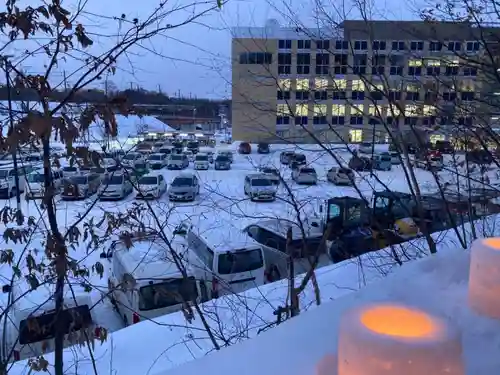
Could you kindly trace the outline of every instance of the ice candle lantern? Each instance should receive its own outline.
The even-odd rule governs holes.
[[[471,253],[468,294],[468,303],[471,308],[480,314],[493,318],[500,319],[500,238],[488,238],[484,239],[479,239],[474,241],[471,247]]]
[[[358,307],[345,313],[341,319],[339,331],[338,358],[338,375],[464,375],[464,369],[462,355],[461,337],[460,333],[441,319],[418,309],[398,304],[385,303]]]

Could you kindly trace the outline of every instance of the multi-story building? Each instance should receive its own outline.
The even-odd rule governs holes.
[[[405,132],[416,126],[431,129],[440,129],[430,138],[440,139],[452,133],[453,129],[476,126],[478,112],[477,105],[483,85],[481,70],[477,65],[484,55],[483,39],[500,29],[482,29],[479,38],[478,29],[463,23],[434,23],[415,21],[345,21],[336,30],[318,29],[284,28],[272,19],[263,28],[234,28],[232,44],[232,114],[233,139],[252,142],[265,141],[311,142],[315,140],[334,142],[388,141],[393,132]]]

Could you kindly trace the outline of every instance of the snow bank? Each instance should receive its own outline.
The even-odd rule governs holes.
[[[238,295],[228,296],[202,304],[205,317],[222,346],[231,345],[218,353],[206,356],[214,349],[197,315],[190,325],[181,312],[164,316],[154,321],[143,322],[111,334],[104,344],[97,343],[93,352],[98,373],[116,373],[121,375],[152,374],[164,375],[168,370],[192,360],[171,373],[184,375],[204,373],[237,373],[246,374],[288,372],[292,375],[312,374],[314,363],[323,355],[336,348],[337,321],[342,311],[356,303],[390,298],[403,302],[411,302],[457,321],[468,330],[473,354],[478,350],[484,350],[487,356],[500,341],[500,326],[494,329],[487,321],[481,320],[476,324],[469,324],[474,314],[463,308],[468,270],[468,252],[459,250],[459,242],[453,230],[434,234],[440,253],[414,265],[398,266],[393,260],[390,249],[384,249],[353,260],[317,269],[317,276],[322,304],[320,308],[316,306],[314,292],[310,284],[300,298],[302,316],[271,329],[276,321],[275,310],[286,303],[287,281],[282,281],[262,286]],[[94,371],[88,347],[72,347],[65,351],[65,374],[93,375]],[[424,239],[418,239],[398,247],[401,260],[407,262],[426,255],[428,249]],[[500,216],[492,216],[475,223],[478,235],[500,234]],[[491,355],[491,360],[478,364],[470,374],[478,375],[494,373],[481,370],[500,366],[500,359]],[[26,361],[13,364],[10,375],[27,374]],[[397,275],[372,287],[366,287],[398,269]],[[488,343],[483,342],[482,331],[491,334]],[[46,359],[53,364],[53,354],[48,354]],[[463,230],[470,234],[470,225],[465,225]],[[364,287],[364,291],[352,293]],[[259,330],[268,332],[258,334]]]

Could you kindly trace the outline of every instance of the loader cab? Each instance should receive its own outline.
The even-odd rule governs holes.
[[[338,236],[340,232],[369,225],[369,215],[368,208],[364,200],[358,198],[348,197],[335,197],[327,200],[325,230],[330,224],[332,229],[332,233],[330,233],[330,238]]]
[[[386,190],[384,191],[376,191],[373,195],[373,213],[374,219],[380,222],[380,225],[384,224],[384,228],[394,224],[395,221],[406,217],[411,217],[413,214],[413,208],[416,204],[414,198],[411,194]]]

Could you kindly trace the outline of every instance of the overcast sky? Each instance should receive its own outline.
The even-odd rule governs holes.
[[[229,98],[231,93],[230,84],[230,72],[231,26],[263,26],[268,18],[278,19],[284,26],[287,22],[287,14],[293,13],[299,15],[301,22],[309,26],[314,26],[315,3],[330,4],[331,0],[293,0],[279,0],[275,2],[268,0],[229,0],[220,11],[216,10],[192,23],[175,29],[156,37],[139,48],[134,48],[131,54],[124,56],[119,60],[118,69],[114,76],[109,76],[109,80],[120,88],[134,87],[138,86],[152,90],[161,90],[170,95],[178,95],[217,98]],[[92,34],[95,44],[86,51],[94,55],[109,48],[116,43],[117,34],[124,32],[128,26],[111,18],[125,14],[128,21],[135,17],[142,19],[151,13],[160,0],[88,0],[85,7],[86,13],[79,19]],[[197,6],[172,12],[164,22],[174,25],[185,21],[188,17],[209,7],[200,0],[167,0],[167,9],[176,9],[198,1]],[[395,0],[385,0],[377,2],[377,9],[374,13],[374,18],[382,19],[386,18],[393,19],[410,18],[412,13],[406,10],[402,16],[402,3],[395,4]],[[69,84],[73,83],[82,71],[74,72],[83,64],[67,56],[65,61],[60,61],[57,71],[53,74],[53,80],[61,81],[65,73]],[[49,59],[38,56],[24,60],[21,65],[26,72],[42,72]],[[9,50],[9,55],[18,56],[24,51],[36,48],[42,43],[42,38],[30,43],[20,42]],[[358,12],[351,6],[344,5],[347,18],[358,19]],[[76,0],[66,1],[66,8],[74,10],[76,6]],[[23,1],[31,5],[40,5],[34,0]]]

